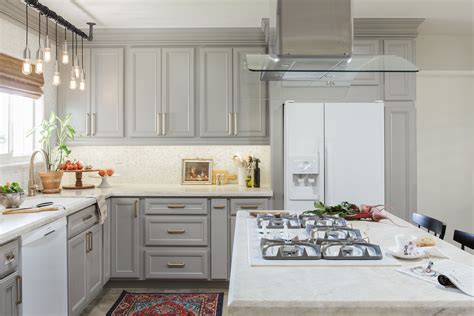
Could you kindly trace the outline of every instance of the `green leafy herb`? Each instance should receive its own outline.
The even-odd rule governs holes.
[[[2,186],[0,186],[0,193],[18,193],[23,192],[23,190],[17,182],[10,183],[8,182]]]
[[[313,214],[321,216],[327,215],[332,216],[338,216],[343,217],[356,214],[358,211],[357,205],[347,202],[343,202],[340,204],[334,206],[330,206],[326,205],[320,201],[316,201],[314,204],[315,209],[306,211],[305,210],[304,214]]]

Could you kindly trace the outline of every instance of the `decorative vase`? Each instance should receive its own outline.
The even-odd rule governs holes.
[[[60,187],[63,174],[63,171],[60,170],[58,171],[40,172],[39,175],[40,176],[43,188],[43,193],[47,194],[52,193],[58,193],[62,190],[61,189]]]

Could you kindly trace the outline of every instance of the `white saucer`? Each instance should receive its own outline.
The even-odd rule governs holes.
[[[394,246],[389,248],[388,249],[388,253],[397,258],[401,259],[410,260],[414,260],[424,258],[426,257],[426,254],[424,250],[420,249],[418,249],[418,255],[405,255],[401,252]]]

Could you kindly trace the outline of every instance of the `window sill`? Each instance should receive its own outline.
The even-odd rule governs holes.
[[[0,161],[0,169],[8,169],[17,168],[28,167],[29,165],[29,161],[21,161],[17,162],[11,162],[1,163]]]

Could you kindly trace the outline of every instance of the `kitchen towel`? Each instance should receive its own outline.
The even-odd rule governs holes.
[[[108,215],[108,209],[106,200],[104,195],[95,195],[97,196],[92,196],[96,199],[99,212],[99,220],[100,224],[103,224]]]

